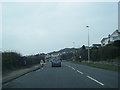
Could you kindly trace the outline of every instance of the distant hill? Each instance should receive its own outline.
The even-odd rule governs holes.
[[[65,48],[58,51],[54,51],[49,53],[47,53],[51,55],[52,54],[65,53],[71,53],[76,51],[80,49],[81,48]]]

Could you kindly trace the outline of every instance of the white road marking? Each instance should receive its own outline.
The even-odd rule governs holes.
[[[67,66],[70,67],[71,69],[71,66]]]
[[[34,72],[39,72],[41,70],[39,69]]]
[[[6,84],[2,84],[5,86],[6,86],[10,83],[4,83]]]
[[[29,75],[27,74],[23,75],[25,76]]]
[[[66,64],[65,64],[63,65],[70,66]]]
[[[104,84],[93,78],[89,76],[87,76],[88,78],[94,81],[103,86],[104,86]]]
[[[78,70],[76,71],[82,74],[84,73]]]
[[[87,76],[88,78],[94,81],[103,86],[104,86],[104,84],[97,80],[89,76]],[[68,65],[68,67],[73,69],[74,70],[76,69],[74,68],[73,67],[66,64],[67,67]],[[81,74],[82,74],[84,73],[78,70],[75,70]]]
[[[71,69],[71,66],[67,66],[70,67]]]
[[[67,65],[65,65],[73,69],[74,70],[75,70],[81,74],[83,74],[83,72],[81,72],[78,70],[77,70],[71,66]]]
[[[74,71],[76,69],[72,67],[71,67]]]

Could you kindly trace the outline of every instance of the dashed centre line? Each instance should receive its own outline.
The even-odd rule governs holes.
[[[74,71],[76,69],[72,67],[71,67]]]
[[[93,78],[89,76],[87,76],[88,78],[94,81],[103,86],[104,86],[104,84]]]
[[[104,84],[97,80],[89,76],[85,76],[92,80],[101,85],[104,86]],[[67,65],[65,66],[68,66],[69,68],[73,68],[72,69],[77,71],[78,73],[83,74],[84,74],[84,73],[78,70],[77,70],[71,66]]]
[[[78,70],[76,71],[79,72],[81,74],[82,74],[84,73]]]

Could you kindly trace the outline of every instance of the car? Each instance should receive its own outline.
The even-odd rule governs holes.
[[[55,67],[61,67],[61,59],[56,57],[52,59],[51,62],[52,65],[50,66]]]

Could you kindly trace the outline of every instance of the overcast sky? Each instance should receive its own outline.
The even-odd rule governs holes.
[[[88,45],[88,39],[87,34],[88,36],[88,31],[86,27],[87,25],[91,27],[89,27],[90,41],[90,45],[94,44],[99,43],[102,38],[106,37],[118,28],[118,3],[116,2],[77,2],[73,3],[66,2],[68,3],[62,2],[46,2],[44,3],[40,2],[36,3],[30,2],[23,3],[15,2],[7,2],[2,4],[2,25],[3,29],[2,34],[2,50],[5,51],[15,51],[20,53],[23,55],[27,55],[41,53],[41,52],[46,53],[53,51],[59,50],[65,48],[69,48],[73,47],[73,42],[75,42],[75,47],[77,48],[82,46],[83,45]]]

